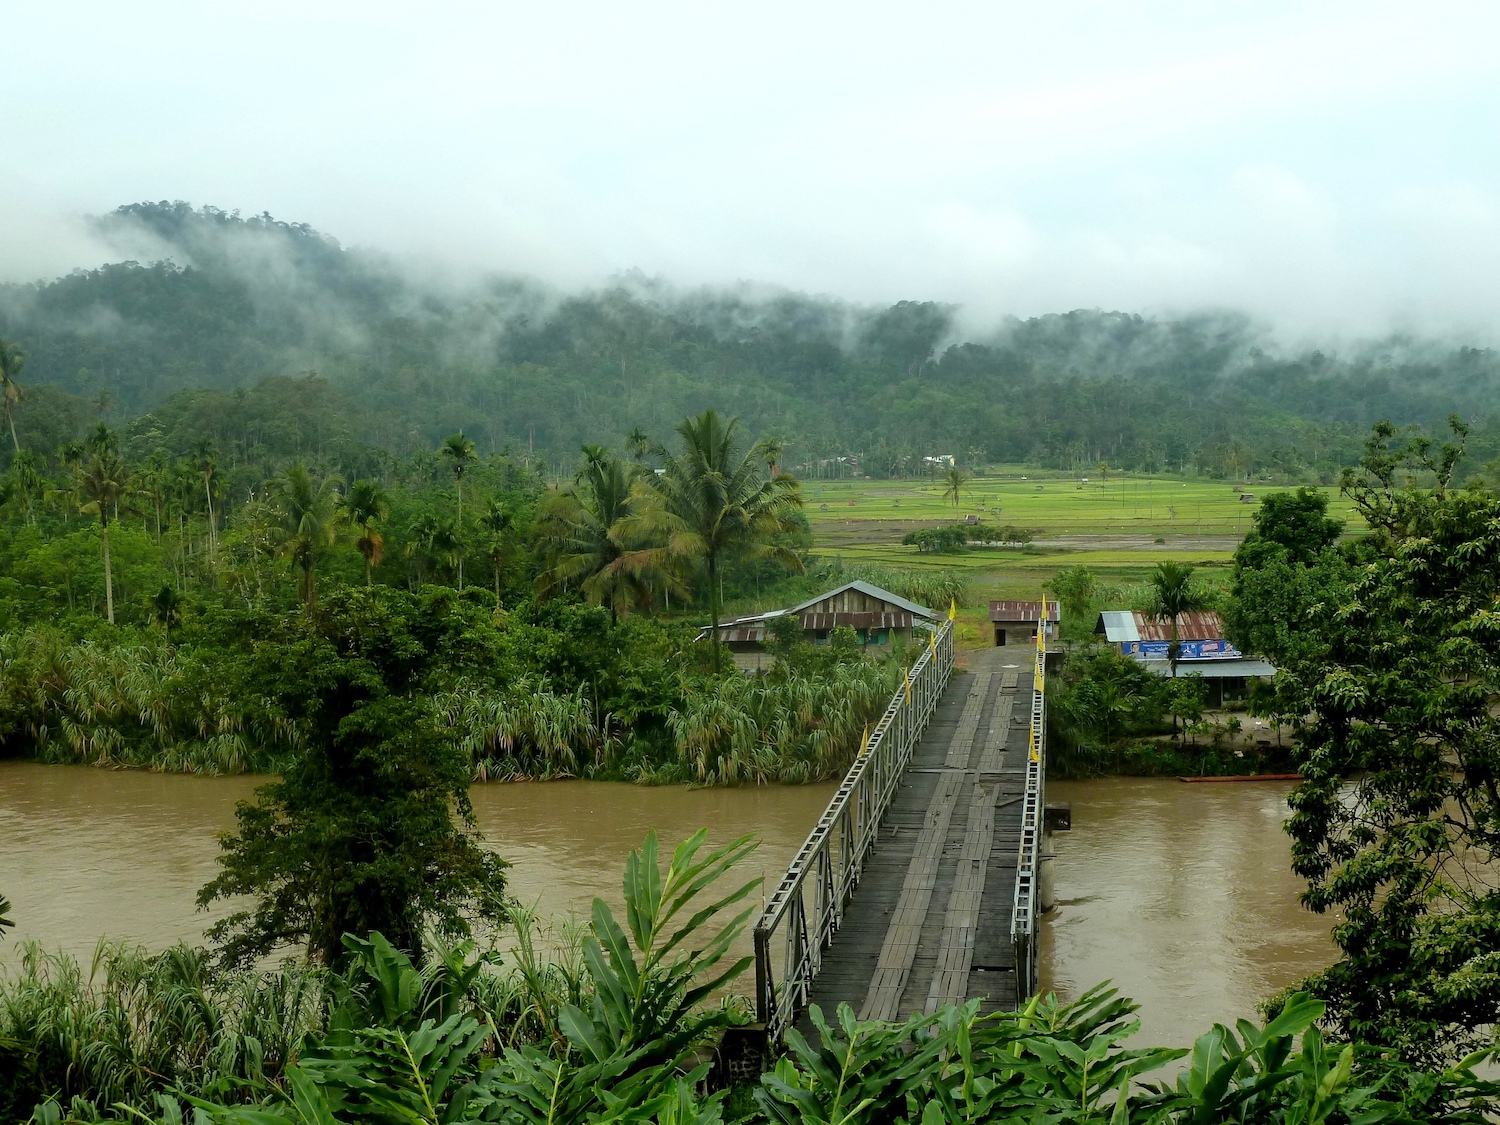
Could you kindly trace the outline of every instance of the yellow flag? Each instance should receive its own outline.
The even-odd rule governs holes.
[[[935,651],[935,642],[936,632],[929,632],[929,649]]]
[[[905,701],[909,704],[911,700],[911,682],[909,670],[905,674]]]
[[[948,613],[948,620],[951,622],[956,619],[956,599],[950,599],[950,607]]]
[[[870,730],[868,724],[865,725],[859,756],[862,757],[869,753],[870,746]]]

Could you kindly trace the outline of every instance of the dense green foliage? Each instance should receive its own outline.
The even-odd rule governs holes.
[[[754,1090],[756,1106],[699,1088],[711,1071],[703,1053],[723,1029],[746,1021],[741,1006],[711,1000],[748,965],[730,956],[758,880],[725,892],[716,886],[753,847],[747,839],[707,850],[702,831],[677,848],[664,870],[652,835],[625,865],[623,923],[597,898],[589,924],[550,961],[539,955],[524,919],[513,951],[476,957],[469,943],[440,948],[420,967],[379,934],[344,938],[350,957],[342,973],[319,968],[217,973],[200,953],[181,948],[155,956],[104,946],[89,976],[71,959],[29,948],[18,973],[0,981],[0,1113],[41,1122],[218,1122],[228,1125],[487,1122],[570,1125],[609,1121],[688,1125],[757,1119],[784,1125],[908,1125],[990,1121],[1112,1122],[1121,1125],[1199,1125],[1221,1121],[1283,1123],[1482,1122],[1499,1090],[1474,1072],[1484,1055],[1445,1070],[1418,1070],[1387,1052],[1326,1040],[1316,1025],[1325,1005],[1304,995],[1290,996],[1270,1024],[1215,1025],[1188,1050],[1130,1047],[1134,1006],[1101,985],[1066,1005],[1038,997],[1021,1012],[979,1016],[977,1000],[898,1023],[860,1022],[842,1005],[832,1026],[813,1008],[816,1042],[789,1031],[786,1055]]]
[[[55,468],[28,450],[13,460],[0,509],[0,752],[51,760],[212,772],[289,770],[370,705],[434,750],[455,746],[475,779],[584,775],[654,781],[802,781],[838,775],[894,688],[895,667],[867,665],[858,652],[835,646],[823,659],[791,658],[770,675],[746,680],[709,653],[680,618],[754,596],[774,597],[791,572],[801,571],[809,542],[797,480],[774,467],[774,442],[738,447],[736,423],[709,411],[683,423],[675,452],[638,435],[634,461],[588,445],[575,479],[550,486],[508,455],[481,457],[461,432],[432,454],[370,461],[373,476],[350,479],[339,455],[311,463],[183,432],[169,456],[153,423],[121,435],[100,422],[82,445],[60,449]],[[962,600],[962,581],[951,575],[881,575],[903,593]],[[838,568],[819,567],[783,594],[800,601],[807,582],[847,580]],[[336,737],[366,740],[356,757],[386,758],[376,729],[361,736],[350,727]],[[403,942],[411,931],[387,920],[379,928]],[[113,482],[108,494],[93,488],[98,472]],[[319,944],[334,950],[341,922]]]
[[[781,435],[789,464],[808,476],[847,473],[857,463],[874,476],[920,473],[924,456],[1033,462],[1058,467],[1196,470],[1224,476],[1327,474],[1357,458],[1361,432],[1378,419],[1432,423],[1456,408],[1480,420],[1491,416],[1500,380],[1500,359],[1488,350],[1396,337],[1332,351],[1286,351],[1239,315],[1209,312],[1164,319],[1086,309],[1005,324],[965,339],[953,309],[915,300],[874,311],[792,294],[679,293],[635,277],[596,293],[562,296],[513,279],[437,287],[371,253],[349,250],[306,226],[162,202],[125,207],[101,221],[101,233],[157,261],[118,262],[51,281],[0,288],[0,335],[27,354],[14,414],[20,447],[51,453],[88,423],[90,398],[130,419],[151,410],[167,438],[186,414],[225,451],[239,442],[317,459],[377,448],[405,457],[463,429],[482,453],[539,449],[555,460],[591,440],[622,444],[633,427],[664,433],[680,418],[715,404],[744,417],[749,430]],[[267,392],[284,399],[289,386],[300,387],[307,401],[284,403],[272,425],[247,420],[245,402]],[[1500,451],[1487,422],[1481,462]]]
[[[1451,1058],[1488,1037],[1499,1016],[1500,897],[1491,874],[1500,842],[1496,702],[1500,694],[1500,636],[1494,623],[1500,589],[1500,503],[1490,491],[1451,487],[1464,438],[1445,446],[1398,437],[1391,427],[1377,427],[1362,466],[1344,485],[1373,532],[1361,542],[1309,552],[1335,530],[1315,518],[1296,521],[1313,529],[1301,557],[1278,545],[1280,599],[1275,606],[1241,606],[1239,619],[1282,658],[1274,705],[1285,714],[1306,716],[1295,758],[1306,780],[1292,795],[1294,868],[1308,880],[1307,905],[1332,914],[1341,960],[1308,983],[1330,1003],[1330,1019],[1348,1035],[1391,1046],[1416,1059]],[[1272,612],[1282,619],[1273,631],[1262,620]]]
[[[343,956],[343,934],[381,931],[399,948],[421,957],[423,932],[435,931],[448,940],[469,935],[471,921],[499,922],[505,916],[503,862],[482,847],[473,833],[469,792],[473,759],[443,721],[432,681],[438,663],[472,667],[487,656],[474,636],[429,627],[433,614],[415,613],[392,598],[355,588],[333,612],[322,612],[274,646],[254,645],[244,671],[243,687],[297,730],[297,748],[276,780],[258,789],[255,802],[238,805],[236,834],[224,836],[219,874],[199,895],[200,905],[252,895],[255,905],[232,913],[209,931],[227,962],[245,965],[292,945],[305,945],[310,959],[328,965]]]

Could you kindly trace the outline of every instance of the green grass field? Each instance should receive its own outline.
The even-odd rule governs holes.
[[[1038,538],[1086,534],[1171,536],[1194,535],[1243,535],[1249,528],[1255,503],[1245,501],[1232,483],[1198,478],[1151,477],[1111,473],[1106,480],[1018,469],[994,471],[969,481],[957,507],[943,497],[941,483],[920,481],[804,481],[810,521],[819,537],[842,538],[851,530],[864,542],[884,524],[901,526],[897,539],[913,526],[927,526],[972,514],[994,523],[1008,523],[1037,530]],[[1350,521],[1353,512],[1333,488],[1328,489],[1331,514]],[[1252,482],[1241,487],[1257,497],[1280,486]]]
[[[1060,568],[1086,564],[1104,582],[1126,588],[1143,582],[1156,563],[1169,559],[1195,564],[1210,587],[1225,584],[1235,545],[1251,527],[1256,503],[1266,493],[1287,487],[1254,482],[1240,486],[1255,498],[1247,502],[1229,481],[1109,473],[1107,480],[1016,468],[996,470],[970,479],[957,508],[942,496],[942,484],[923,481],[803,481],[816,555],[885,567],[959,569],[971,576],[972,604],[960,621],[960,644],[986,644],[987,622],[983,606],[991,598],[1035,598]],[[988,523],[1029,528],[1038,542],[1027,549],[974,548],[957,554],[922,553],[899,542],[907,532],[960,519],[973,514]],[[1336,489],[1328,489],[1330,514],[1356,529],[1359,519]]]

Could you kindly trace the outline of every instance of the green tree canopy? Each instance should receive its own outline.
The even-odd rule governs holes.
[[[200,905],[244,895],[255,899],[210,930],[226,962],[244,964],[288,946],[304,945],[313,961],[334,965],[345,956],[344,933],[383,932],[397,947],[420,957],[427,929],[451,936],[469,933],[472,919],[497,923],[505,914],[503,861],[483,847],[473,830],[468,791],[472,763],[421,688],[431,667],[456,655],[442,641],[451,631],[438,625],[449,606],[445,599],[420,599],[379,587],[332,595],[303,625],[304,633],[267,648],[249,673],[251,685],[301,725],[304,743],[279,780],[257,789],[256,799],[237,808],[237,831],[223,837],[219,875],[199,892]]]

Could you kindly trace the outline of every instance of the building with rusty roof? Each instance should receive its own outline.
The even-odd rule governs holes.
[[[747,668],[761,667],[766,661],[757,658],[767,654],[768,627],[777,618],[792,616],[797,619],[807,642],[826,643],[835,628],[851,627],[862,645],[878,647],[910,639],[919,631],[936,629],[940,614],[867,582],[856,580],[788,609],[778,609],[720,622],[720,639],[735,655],[737,665]],[[711,636],[711,626],[704,626],[697,638],[704,641]]]
[[[1045,623],[1049,636],[1053,631],[1052,627],[1060,621],[1060,607],[1058,601],[992,600],[989,604],[989,615],[994,631],[994,642],[997,647],[1012,644],[1035,642],[1038,629]]]
[[[1201,676],[1208,682],[1210,706],[1221,707],[1225,700],[1244,696],[1248,679],[1274,676],[1275,668],[1266,661],[1246,656],[1226,639],[1222,620],[1215,611],[1195,611],[1178,616],[1177,629],[1179,652],[1175,670],[1176,677]],[[1175,673],[1168,653],[1172,643],[1172,623],[1135,611],[1107,611],[1101,613],[1095,630],[1122,653],[1139,661],[1156,674],[1167,677]]]

